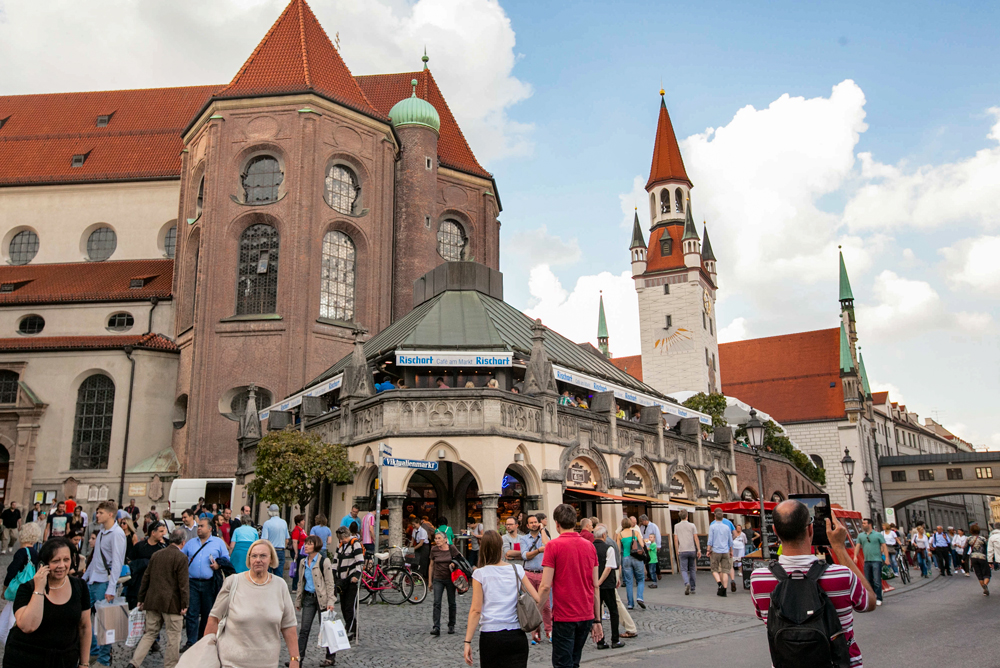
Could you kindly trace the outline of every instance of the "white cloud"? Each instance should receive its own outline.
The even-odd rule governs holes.
[[[84,12],[74,0],[54,0],[42,3],[10,2],[0,5],[0,62],[18,64],[0,69],[0,89],[6,94],[216,84],[230,81],[287,4],[286,0],[219,0],[209,3],[175,2],[152,3],[121,0],[90,0]],[[426,44],[432,70],[477,157],[483,162],[532,152],[532,126],[512,121],[506,114],[510,106],[532,95],[531,87],[512,74],[517,58],[514,33],[507,15],[496,0],[418,0],[414,3],[385,0],[360,3],[345,0],[331,0],[310,5],[332,40],[339,33],[344,60],[355,75],[417,70]]]
[[[635,216],[638,212],[641,228],[648,233],[649,223],[649,216],[648,207],[643,207],[641,211],[637,204],[642,203],[646,200],[647,194],[645,190],[646,178],[638,175],[633,178],[632,187],[630,191],[619,195],[622,213],[621,227],[631,230],[634,222]]]
[[[565,240],[549,233],[545,225],[535,229],[515,232],[504,244],[505,264],[511,256],[516,260],[515,264],[529,269],[541,264],[555,266],[576,263],[581,257],[581,251],[576,237]]]
[[[718,343],[725,343],[744,340],[748,338],[745,317],[737,317],[730,324],[718,330]]]
[[[535,305],[523,312],[534,318],[540,318],[545,325],[576,342],[590,342],[596,345],[600,295],[603,291],[606,317],[609,331],[611,353],[615,356],[632,355],[640,353],[638,313],[638,301],[630,271],[619,275],[603,272],[578,278],[572,292],[567,291],[546,264],[535,266],[530,272],[529,289]]]
[[[1000,293],[1000,236],[981,236],[974,239],[967,239],[940,251],[949,266],[948,276],[956,289],[973,288],[978,291]]]
[[[881,382],[877,380],[873,379],[870,383],[871,389],[873,393],[887,391],[890,402],[902,403],[906,404],[902,391],[896,386],[890,383]]]

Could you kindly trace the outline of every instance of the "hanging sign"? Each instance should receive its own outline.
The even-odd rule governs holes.
[[[451,367],[509,367],[512,363],[512,352],[494,351],[481,352],[465,351],[460,352],[452,351],[447,352],[439,351],[396,351],[396,365],[401,366]]]
[[[589,466],[579,460],[574,460],[567,469],[566,480],[567,486],[574,487],[583,487],[592,488],[596,486],[595,479]]]
[[[259,419],[263,420],[267,419],[271,411],[286,411],[294,407],[301,405],[303,396],[315,397],[323,395],[339,388],[342,383],[343,374],[342,373],[329,380],[306,389],[287,398],[281,402],[272,405],[261,410],[258,415]]]

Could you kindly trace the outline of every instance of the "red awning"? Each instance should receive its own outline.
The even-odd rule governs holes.
[[[720,509],[725,513],[745,515],[759,513],[760,507],[760,502],[742,501],[717,504],[710,505],[710,512],[714,513],[716,509]],[[772,510],[777,504],[773,502],[765,502],[764,505],[765,510]]]

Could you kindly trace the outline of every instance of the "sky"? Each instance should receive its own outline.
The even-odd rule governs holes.
[[[488,0],[312,0],[311,6],[354,74],[416,70],[425,45],[435,77],[479,160],[496,178],[502,204],[501,259],[507,300],[574,340],[596,342],[598,295],[603,289],[614,355],[639,354],[639,322],[628,252],[634,206],[648,226],[643,187],[649,174],[661,85],[693,187],[691,199],[696,220],[707,222],[718,260],[720,341],[730,341],[838,326],[837,247],[842,246],[854,290],[860,341],[872,386],[974,443],[1000,448],[1000,429],[993,417],[1000,375],[997,339],[1000,311],[1000,209],[1000,6],[988,3],[809,3],[499,2]],[[0,1],[0,94],[211,84],[229,82],[284,7],[284,0],[177,0],[167,3],[114,0]]]

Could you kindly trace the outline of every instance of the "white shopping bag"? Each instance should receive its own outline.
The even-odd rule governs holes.
[[[318,637],[318,647],[322,648],[326,648],[324,632],[324,628],[327,621],[333,621],[336,617],[336,612],[323,610],[320,615],[320,620],[321,622]]]
[[[14,626],[16,622],[13,612],[13,602],[5,601],[5,605],[3,610],[0,614],[0,645],[5,645],[10,631]]]
[[[339,619],[326,619],[322,624],[320,637],[321,639],[320,646],[327,649],[331,653],[350,649],[351,647],[343,621]]]
[[[136,647],[144,633],[146,614],[136,606],[129,614],[128,623],[128,636],[126,642],[126,647]]]

